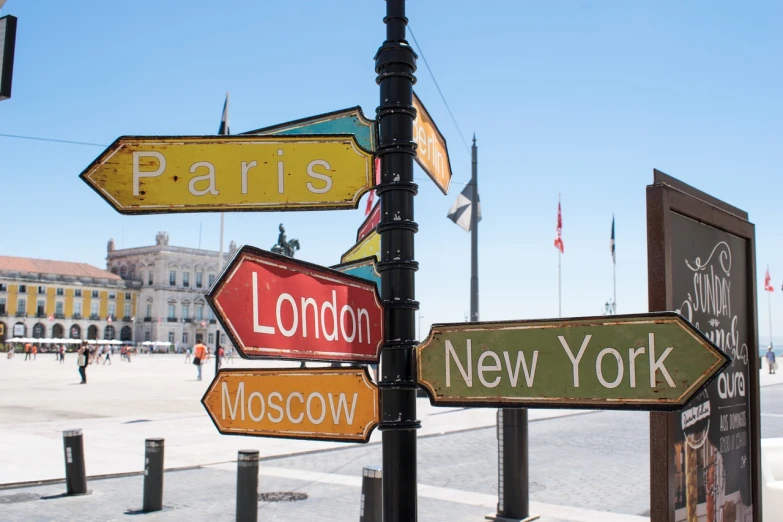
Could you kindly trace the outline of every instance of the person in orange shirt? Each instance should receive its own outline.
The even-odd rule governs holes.
[[[37,353],[38,349],[37,345],[33,345],[32,350],[33,359],[34,361],[37,357]]]
[[[25,354],[25,361],[29,360],[31,355],[32,350],[32,346],[30,343],[26,343],[24,348]]]
[[[202,366],[206,360],[208,355],[208,351],[205,345],[201,343],[199,343],[194,346],[194,355],[193,364],[197,365],[198,375],[198,381],[202,380]]]

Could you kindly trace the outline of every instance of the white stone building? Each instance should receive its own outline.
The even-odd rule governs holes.
[[[151,341],[169,341],[178,351],[202,341],[211,349],[214,347],[216,331],[221,331],[221,343],[227,343],[228,339],[217,322],[204,296],[222,269],[219,265],[219,255],[216,251],[170,246],[167,232],[158,232],[155,245],[115,250],[113,240],[109,241],[107,256],[107,269],[124,279],[142,283],[136,303],[134,327],[134,338],[136,342]],[[228,254],[224,252],[223,261],[224,265],[237,248],[232,240]]]

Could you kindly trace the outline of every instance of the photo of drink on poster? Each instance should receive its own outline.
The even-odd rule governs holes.
[[[756,349],[749,346],[752,318],[748,317],[748,265],[746,240],[676,213],[671,212],[672,239],[671,250],[673,303],[678,311],[732,358],[732,363],[705,390],[686,405],[681,412],[673,414],[674,421],[675,522],[751,522],[753,518],[752,478],[754,473],[750,450],[751,430],[750,413],[751,357],[757,357]]]

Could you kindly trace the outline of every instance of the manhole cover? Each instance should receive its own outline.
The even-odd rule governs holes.
[[[0,504],[11,504],[32,501],[40,499],[40,495],[32,493],[15,493],[17,494],[6,495],[0,496]]]
[[[292,502],[305,500],[309,497],[306,493],[296,492],[268,492],[268,493],[259,493],[259,500],[266,502]]]

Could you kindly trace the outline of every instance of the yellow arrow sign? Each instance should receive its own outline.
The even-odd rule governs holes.
[[[341,264],[347,263],[353,261],[364,258],[374,256],[380,261],[381,257],[380,252],[380,236],[377,231],[373,231],[362,240],[341,256]]]
[[[108,147],[80,176],[119,212],[125,214],[252,210],[260,211],[345,209],[356,208],[360,198],[372,185],[374,177],[372,155],[361,148],[352,135],[324,135],[320,136],[257,136],[121,137]]]
[[[201,401],[221,434],[228,434],[322,440],[366,442],[379,419],[378,389],[369,379],[365,368],[273,369],[220,370]]]

